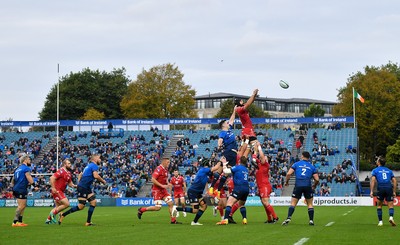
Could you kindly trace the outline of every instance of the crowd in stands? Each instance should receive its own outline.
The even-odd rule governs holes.
[[[173,131],[160,131],[157,127],[150,129],[151,134],[146,136],[139,131],[131,131],[118,140],[112,140],[100,137],[98,131],[86,132],[64,132],[60,138],[59,162],[66,158],[70,159],[74,166],[75,183],[78,175],[86,165],[89,157],[92,153],[100,153],[102,157],[102,165],[98,172],[110,185],[101,185],[95,182],[94,189],[99,197],[135,197],[144,183],[150,179],[153,171],[158,165],[165,148],[168,144]],[[312,132],[313,142],[305,142],[307,128],[296,131],[290,127],[283,129],[285,137],[273,137],[268,130],[258,130],[257,135],[269,160],[271,173],[270,181],[274,189],[273,195],[281,195],[285,176],[292,163],[299,160],[299,153],[307,143],[312,146],[312,162],[319,168],[330,166],[335,166],[330,173],[320,171],[321,184],[315,194],[323,196],[331,195],[331,184],[355,182],[357,177],[347,171],[353,163],[349,159],[345,159],[341,164],[330,163],[327,157],[341,154],[337,146],[328,146],[324,135],[319,139],[317,132]],[[39,137],[29,139],[22,133],[17,141],[7,141],[6,136],[0,134],[0,174],[12,174],[14,170],[19,164],[17,155],[21,152],[28,152],[35,160],[32,165],[32,172],[35,184],[31,186],[29,195],[41,198],[50,198],[49,176],[56,171],[56,146],[39,156],[40,151],[44,145],[43,141],[55,137],[55,132],[50,133],[44,133]],[[208,136],[201,137],[194,141],[192,136],[199,132],[192,129],[184,132],[186,136],[177,142],[174,153],[171,157],[170,172],[177,168],[184,175],[188,186],[193,181],[198,168],[197,163],[201,158],[210,157],[214,160],[218,158],[217,144],[218,136],[213,130]],[[10,176],[2,176],[0,182],[1,198],[11,198]],[[257,188],[254,182],[256,168],[249,162],[250,184],[250,195],[257,195]],[[70,197],[76,197],[76,191],[72,189],[67,189],[66,194]],[[340,127],[336,126],[327,130],[340,130]]]
[[[329,157],[342,156],[341,152],[338,146],[328,146],[327,139],[327,132],[335,130],[341,130],[340,124],[329,125],[328,130],[324,130],[320,138],[316,130],[313,132],[312,137],[313,144],[311,153],[312,157],[312,162],[319,170],[320,185],[315,194],[317,196],[330,196],[332,183],[337,184],[356,183],[357,179],[353,170],[354,168],[353,162],[349,159],[345,158],[339,165],[337,158],[332,158],[337,162],[333,163],[329,162]],[[352,151],[348,151],[348,147],[352,145],[350,143],[345,149],[346,153],[355,153]],[[329,172],[323,171],[328,169]]]

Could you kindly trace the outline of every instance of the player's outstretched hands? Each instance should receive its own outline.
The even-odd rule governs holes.
[[[258,89],[255,89],[253,92],[254,95],[257,96],[259,91]]]

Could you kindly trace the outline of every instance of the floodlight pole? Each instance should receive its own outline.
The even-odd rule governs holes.
[[[57,85],[57,114],[56,131],[56,168],[58,172],[59,166],[59,88],[60,78],[59,74],[60,68],[58,63],[57,65],[58,80]]]

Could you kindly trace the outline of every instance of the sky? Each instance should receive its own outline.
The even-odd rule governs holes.
[[[86,68],[109,72],[116,68],[125,67],[130,79],[135,80],[138,74],[154,66],[174,63],[184,75],[184,82],[196,90],[197,95],[224,92],[250,96],[255,88],[259,89],[260,96],[279,98],[305,98],[336,102],[339,88],[346,86],[349,76],[369,66],[380,66],[392,62],[397,63],[400,56],[399,40],[400,32],[400,0],[347,0],[331,1],[309,0],[126,0],[75,0],[65,1],[43,0],[5,0],[0,9],[0,121],[11,119],[15,121],[38,120],[38,114],[43,107],[46,97],[59,78],[73,72],[79,72]],[[286,90],[278,87],[280,79],[285,81],[291,86]]]

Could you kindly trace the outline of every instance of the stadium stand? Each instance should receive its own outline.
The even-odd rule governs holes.
[[[103,165],[99,173],[111,184],[109,188],[95,183],[94,188],[98,197],[123,197],[127,191],[133,190],[137,195],[150,196],[150,181],[152,172],[159,163],[162,155],[171,157],[170,170],[177,169],[184,175],[188,186],[193,179],[197,170],[197,161],[202,158],[214,156],[218,154],[216,147],[218,138],[219,130],[160,130],[151,128],[151,130],[126,131],[107,137],[107,131],[64,132],[60,138],[60,161],[65,158],[69,158],[73,162],[75,177],[85,166],[91,153],[100,153],[103,157]],[[331,129],[309,129],[308,132],[287,128],[283,129],[256,129],[258,140],[262,143],[265,153],[270,157],[271,173],[271,183],[274,189],[273,195],[280,196],[283,192],[284,177],[290,165],[299,159],[300,150],[308,150],[313,156],[312,162],[319,168],[321,183],[315,194],[323,196],[343,196],[356,194],[358,181],[355,170],[357,158],[355,152],[357,148],[356,129],[344,128],[339,130]],[[10,198],[9,176],[19,164],[17,155],[21,152],[28,152],[34,159],[32,169],[32,174],[42,174],[35,177],[35,184],[31,187],[30,197],[43,198],[49,197],[49,177],[56,169],[56,132],[30,132],[20,133],[2,132],[0,136],[0,187],[2,198]],[[254,182],[255,168],[249,164],[250,180]],[[296,142],[300,137],[304,137],[303,144],[300,149],[296,149]],[[71,197],[75,197],[75,191],[68,189],[67,194]],[[353,149],[349,152],[345,152],[350,144]],[[251,183],[254,188],[253,195],[257,192],[255,184]],[[234,134],[239,135],[240,131],[236,129]]]

